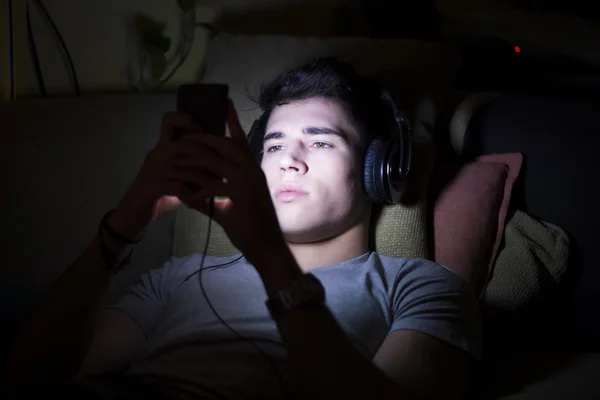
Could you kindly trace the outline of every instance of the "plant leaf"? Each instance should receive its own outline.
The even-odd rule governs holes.
[[[164,54],[170,49],[171,43],[171,39],[163,34],[164,25],[163,27],[149,27],[144,31],[143,36],[143,40],[144,46],[148,48],[153,47],[160,49]]]
[[[196,6],[196,0],[177,0],[177,2],[179,6],[182,11],[187,12],[192,11]]]
[[[167,61],[165,54],[160,48],[154,47],[147,48],[147,53],[150,64],[151,73],[152,77],[155,81],[159,81],[163,75],[166,69]]]
[[[133,23],[136,29],[141,37],[147,31],[162,33],[167,24],[163,22],[162,23],[157,21],[148,15],[140,12],[135,15]]]

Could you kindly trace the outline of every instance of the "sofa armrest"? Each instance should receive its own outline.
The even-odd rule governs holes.
[[[505,353],[488,362],[485,367],[474,398],[484,400],[509,400],[534,400],[543,399],[547,400],[571,398],[580,399],[595,399],[600,398],[600,388],[597,377],[600,366],[600,353],[529,352],[525,353],[515,353]]]

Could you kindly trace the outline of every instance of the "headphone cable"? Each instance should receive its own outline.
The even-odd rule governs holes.
[[[26,4],[26,19],[28,42],[29,51],[31,56],[40,93],[42,97],[47,97],[47,92],[46,87],[38,53],[31,20],[31,14],[30,5],[28,1]]]
[[[202,281],[202,274],[205,257],[208,250],[209,241],[210,237],[214,206],[214,197],[211,197],[210,200],[208,229],[207,230],[207,236],[198,273],[200,286],[203,296],[213,313],[224,326],[242,341],[246,341],[252,345],[267,361],[276,374],[285,397],[283,398],[289,398],[287,387],[280,372],[271,359],[263,350],[250,339],[244,337],[232,328],[218,313],[208,297]],[[208,269],[215,269],[215,267],[221,267],[230,264],[232,265],[241,259],[243,255],[232,262],[217,265],[205,268]],[[193,274],[186,278],[187,281]]]
[[[75,91],[75,96],[80,96],[81,92],[80,88],[79,81],[72,57],[66,44],[64,39],[45,5],[42,0],[35,0],[36,3],[50,27],[59,43],[61,49],[66,60],[67,65]]]

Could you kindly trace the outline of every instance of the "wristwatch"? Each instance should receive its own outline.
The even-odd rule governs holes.
[[[296,279],[288,286],[282,289],[266,301],[267,307],[272,317],[275,321],[288,311],[298,308],[309,308],[322,306],[325,302],[325,291],[323,286],[319,280],[313,275],[309,273],[303,275]]]

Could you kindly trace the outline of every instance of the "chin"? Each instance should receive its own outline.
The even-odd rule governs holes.
[[[299,244],[306,243],[313,243],[325,241],[335,236],[337,232],[334,226],[328,226],[322,223],[324,218],[320,219],[313,217],[313,219],[309,219],[305,218],[301,220],[293,221],[288,220],[280,222],[280,225],[286,241],[290,243],[295,243]]]
[[[351,208],[314,206],[316,205],[297,207],[298,205],[290,204],[283,207],[276,207],[279,224],[284,235],[286,241],[290,243],[304,244],[322,242],[338,236],[353,226],[360,218]]]
[[[302,232],[296,231],[292,232],[284,232],[284,238],[287,243],[298,244],[307,244],[323,242],[329,239],[331,237],[321,233],[312,231],[304,231]]]

